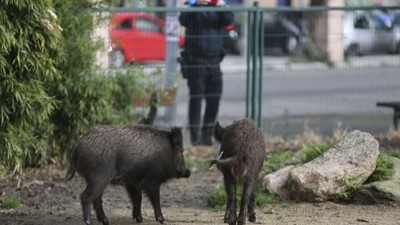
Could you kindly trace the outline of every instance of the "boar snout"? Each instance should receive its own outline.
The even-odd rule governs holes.
[[[186,178],[190,177],[191,173],[192,172],[188,169],[187,169],[183,171],[182,171],[180,175],[180,177],[185,178]]]

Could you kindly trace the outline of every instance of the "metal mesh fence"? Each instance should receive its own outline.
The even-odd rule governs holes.
[[[260,8],[261,28],[261,45],[254,46],[261,49],[262,55],[260,59],[261,75],[261,126],[266,135],[294,136],[301,133],[306,129],[311,129],[323,135],[330,135],[337,128],[351,130],[358,129],[376,134],[386,132],[394,126],[392,107],[377,107],[377,102],[400,102],[400,58],[399,54],[400,28],[393,24],[385,24],[384,11],[370,8],[349,10],[344,8],[313,10],[279,10]],[[168,30],[178,29],[178,39],[174,41],[178,47],[184,44],[184,28],[177,23],[165,23],[166,17],[157,17],[151,12],[119,12],[120,17],[135,18],[127,22],[114,22],[114,31],[110,28],[110,34],[115,46],[111,52],[110,63],[117,67],[132,62],[139,63],[150,73],[157,73],[166,76],[168,70],[174,74],[174,86],[177,91],[172,105],[160,105],[155,125],[160,126],[181,126],[187,128],[191,126],[188,122],[188,104],[190,96],[187,81],[180,74],[180,65],[176,61],[182,48],[175,49],[168,47]],[[249,28],[255,24],[248,24],[249,10],[233,8],[236,20],[234,28],[227,29],[224,35],[226,54],[221,64],[223,76],[223,88],[217,120],[225,126],[236,119],[247,115],[248,105],[248,71],[252,65],[248,55],[252,54],[248,45],[252,39],[249,35]],[[398,15],[395,7],[390,9],[393,15]],[[127,39],[124,48],[122,39]],[[175,9],[175,19],[179,12]]]

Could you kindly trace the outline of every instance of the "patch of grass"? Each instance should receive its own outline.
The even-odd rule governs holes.
[[[331,147],[331,144],[327,143],[321,143],[317,144],[314,144],[309,146],[303,145],[302,148],[304,152],[303,164],[311,161],[318,157]]]
[[[212,206],[215,209],[221,211],[225,209],[226,205],[226,199],[227,195],[225,190],[224,187],[221,187],[209,195],[208,200],[208,204]]]
[[[396,149],[390,152],[390,156],[397,157],[395,158],[400,158],[400,149]]]
[[[344,183],[348,188],[347,190],[342,192],[338,194],[337,198],[338,200],[351,202],[353,199],[353,194],[358,191],[362,182],[365,178],[365,175],[362,174],[358,176],[353,178],[345,177],[342,180]]]
[[[365,183],[369,183],[377,181],[382,181],[391,179],[394,173],[393,165],[392,164],[389,160],[389,158],[387,154],[381,152],[378,156],[377,160],[377,164],[375,169],[373,173],[369,176]],[[343,178],[343,183],[344,181],[345,185],[349,187],[347,190],[342,192],[337,196],[338,200],[340,200],[350,202],[353,200],[353,194],[357,192],[359,190],[360,186],[360,179],[362,182],[365,178],[365,175],[362,174],[359,176],[351,179],[346,177]]]
[[[394,170],[393,165],[389,160],[389,156],[386,154],[382,152],[380,152],[378,156],[377,161],[376,167],[374,171],[370,176],[367,181],[367,182],[382,181],[391,179],[394,174]]]
[[[217,210],[222,211],[226,209],[226,201],[227,195],[224,187],[220,187],[215,191],[208,197],[208,202],[213,208]],[[260,187],[262,186],[258,186],[256,190],[256,197],[255,202],[256,206],[264,206],[268,204],[274,204],[280,202],[281,200],[277,195],[269,193],[265,191]],[[240,204],[240,199],[242,195],[243,191],[243,187],[238,185],[237,189],[237,193],[236,194],[238,201],[237,205],[239,206]]]
[[[286,202],[286,203],[281,204],[281,208],[289,208],[290,206],[290,204]]]
[[[7,172],[5,167],[2,165],[0,165],[0,180],[6,177],[7,176]]]
[[[188,168],[188,169],[193,170],[206,170],[208,168],[209,164],[208,162],[197,160],[194,158],[190,156],[186,156],[185,159],[186,164]]]
[[[5,197],[2,202],[3,207],[4,207],[8,209],[12,209],[20,207],[20,206],[22,203],[22,199],[19,197]]]
[[[292,158],[294,154],[293,151],[279,151],[281,152],[277,152],[269,154],[268,154],[265,161],[264,162],[263,167],[263,171],[267,172],[268,173],[272,172],[278,169],[283,163],[288,161]]]

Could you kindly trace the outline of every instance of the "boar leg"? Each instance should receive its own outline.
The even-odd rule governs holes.
[[[91,224],[91,204],[95,202],[93,201],[98,198],[102,194],[105,187],[105,185],[97,184],[94,182],[88,182],[88,183],[85,190],[84,191],[81,195],[81,203],[83,214],[84,221],[87,225]]]
[[[160,198],[160,185],[161,184],[152,182],[152,183],[146,185],[144,189],[146,193],[149,198],[154,210],[154,214],[157,221],[161,223],[163,223],[165,220],[162,213],[161,209]]]
[[[254,222],[252,223],[256,222],[257,219],[255,209],[255,192],[254,190],[250,198],[250,200],[248,206],[248,218],[249,222]]]
[[[143,220],[141,210],[142,194],[142,190],[138,187],[133,186],[135,185],[130,185],[126,187],[133,205],[132,214],[134,221],[135,219],[137,223],[141,223]]]
[[[104,225],[108,225],[109,224],[104,212],[102,205],[102,194],[104,193],[101,193],[99,197],[96,198],[93,202],[94,208],[96,212],[96,214],[98,221]]]
[[[224,223],[228,223],[231,225],[235,225],[236,223],[236,181],[235,179],[230,172],[224,171],[224,182],[227,195],[227,199],[226,212],[224,218]]]
[[[254,192],[255,188],[255,181],[253,180],[248,180],[244,182],[243,187],[243,193],[241,199],[241,203],[240,210],[237,222],[238,225],[244,225],[247,217],[247,206],[249,205],[250,199]]]

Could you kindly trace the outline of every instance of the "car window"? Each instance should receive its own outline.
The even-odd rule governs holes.
[[[132,29],[132,23],[130,19],[127,19],[123,21],[119,24],[118,24],[117,28],[120,29]]]
[[[395,26],[400,26],[400,14],[396,16],[392,24]]]
[[[384,29],[386,28],[385,24],[381,19],[374,15],[371,15],[371,21],[372,27],[376,28],[377,29]]]
[[[358,16],[357,16],[354,23],[354,27],[360,29],[368,29],[369,27],[368,20],[366,16],[362,15]]]
[[[137,29],[145,31],[160,32],[162,31],[162,29],[159,25],[152,21],[144,18],[138,18],[137,17],[136,22]]]

